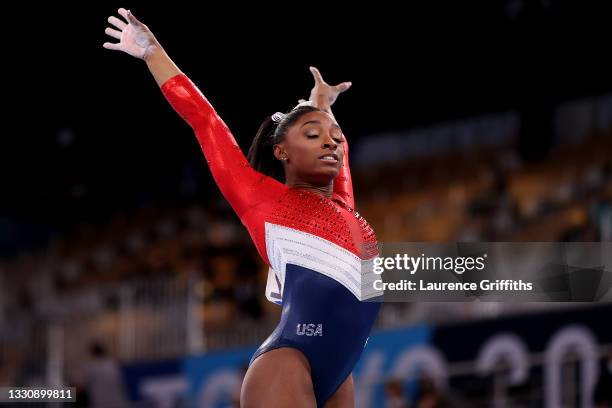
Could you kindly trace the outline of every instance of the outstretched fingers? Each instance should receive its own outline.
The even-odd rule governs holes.
[[[123,30],[127,27],[127,24],[123,21],[114,16],[110,16],[107,21],[119,30],[109,27],[105,28],[105,33],[110,36],[116,39],[121,39],[121,35]],[[103,45],[103,48],[111,50],[121,50],[120,43],[105,42]]]
[[[325,82],[323,79],[321,74],[317,68],[311,65],[310,70],[314,78],[316,84],[325,84]]]
[[[128,15],[128,10],[124,8],[119,8],[117,11],[119,15],[121,15],[125,20],[129,22]]]
[[[140,21],[128,10],[126,13],[127,19],[129,23],[135,26],[140,27],[144,27],[144,24]]]
[[[108,22],[120,30],[123,30],[127,25],[127,23],[114,16],[110,16],[108,19]]]
[[[110,36],[114,38],[119,39],[121,38],[121,34],[122,32],[109,27],[108,26],[105,30],[105,33]]]
[[[103,44],[103,48],[111,50],[121,50],[120,45],[119,43],[114,43],[106,42]]]
[[[312,66],[311,65],[310,69],[315,81],[315,85],[328,85],[324,80],[320,72],[316,67]],[[341,93],[347,90],[352,86],[352,82],[344,82],[335,86],[331,86],[337,93]]]
[[[352,85],[352,83],[350,82],[344,82],[340,84],[333,87],[339,93],[341,93],[349,89]]]

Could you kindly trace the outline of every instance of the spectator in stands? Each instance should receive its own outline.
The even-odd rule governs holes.
[[[108,355],[105,347],[100,342],[93,342],[90,347],[90,352],[92,359],[85,369],[85,382],[91,405],[90,406],[94,408],[114,408],[127,407],[127,405],[119,365],[113,358]]]

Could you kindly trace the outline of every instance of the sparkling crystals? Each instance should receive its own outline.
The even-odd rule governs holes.
[[[374,256],[369,249],[363,252],[363,248],[375,248],[377,242],[373,229],[361,215],[346,205],[340,200],[332,200],[304,190],[290,189],[277,201],[277,210],[272,216],[274,222],[289,227],[301,230],[328,240],[356,254],[362,254],[367,257]],[[344,208],[353,217],[347,218],[342,212]],[[355,226],[348,225],[356,222]]]

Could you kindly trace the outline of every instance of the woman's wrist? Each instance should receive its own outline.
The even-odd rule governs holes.
[[[310,100],[315,108],[318,108],[326,112],[331,113],[331,106],[328,101],[327,98],[318,98],[318,97],[314,99],[310,99]]]
[[[156,41],[152,44],[145,48],[145,51],[142,59],[147,63],[153,59],[158,57],[165,52],[164,51],[163,49],[157,41]]]
[[[156,43],[150,51],[145,60],[147,66],[154,77],[156,82],[160,87],[169,79],[177,75],[182,73],[170,58],[162,47]]]

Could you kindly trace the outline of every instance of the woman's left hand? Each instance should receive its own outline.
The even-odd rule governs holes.
[[[344,92],[350,88],[352,84],[351,82],[343,82],[334,86],[327,84],[323,79],[321,74],[317,68],[311,66],[310,70],[314,78],[315,83],[310,94],[310,100],[314,106],[327,111],[335,101],[340,93]]]
[[[152,55],[156,48],[161,48],[155,37],[148,27],[133,16],[130,11],[123,8],[118,8],[118,14],[126,20],[124,21],[114,16],[108,17],[108,22],[115,27],[107,27],[104,32],[110,36],[119,40],[119,43],[104,42],[103,47],[107,49],[122,51],[137,58],[145,60]]]

